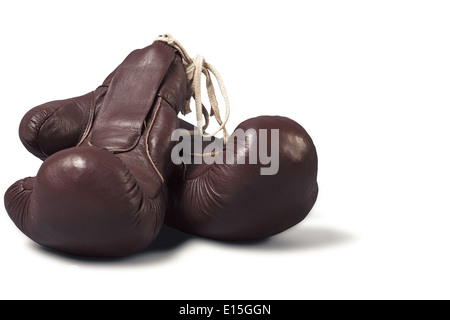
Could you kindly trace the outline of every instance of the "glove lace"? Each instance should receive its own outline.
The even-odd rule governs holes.
[[[185,115],[191,112],[190,105],[191,98],[195,99],[197,127],[198,133],[203,137],[209,138],[222,131],[225,144],[229,136],[226,127],[230,113],[230,103],[223,79],[217,69],[205,60],[203,56],[199,55],[194,59],[189,56],[187,52],[181,44],[169,34],[165,34],[156,38],[155,41],[161,41],[166,43],[176,49],[182,57],[184,67],[186,72],[188,83],[188,95],[181,114]],[[226,112],[225,113],[225,119],[222,121],[218,104],[211,76],[211,72],[216,79],[225,103]],[[201,89],[201,82],[202,72],[206,78],[206,87],[211,109],[209,114],[202,102]],[[209,125],[209,117],[214,116],[219,126],[217,130],[208,136],[205,132]],[[203,116],[205,120],[205,124],[203,124]]]

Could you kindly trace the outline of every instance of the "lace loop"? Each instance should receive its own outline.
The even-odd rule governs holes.
[[[194,98],[195,102],[197,125],[197,129],[202,137],[211,137],[223,130],[224,143],[226,143],[229,137],[226,128],[226,123],[228,122],[230,113],[230,104],[228,95],[222,78],[217,69],[206,61],[203,56],[199,55],[193,60],[181,44],[169,34],[165,34],[156,38],[155,41],[161,41],[166,43],[176,49],[182,57],[188,81],[188,95],[182,113],[185,115],[191,112],[190,105],[191,98]],[[211,74],[216,78],[221,93],[225,102],[226,111],[224,120],[222,121]],[[201,89],[201,82],[202,74],[205,74],[207,93],[211,108],[209,114],[202,102]],[[214,116],[220,127],[211,134],[205,136],[205,132],[209,124],[208,118]],[[203,116],[205,120],[205,125],[203,122]]]

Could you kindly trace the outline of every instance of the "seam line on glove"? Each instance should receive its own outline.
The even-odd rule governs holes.
[[[149,149],[149,137],[150,133],[153,128],[154,123],[159,112],[162,102],[162,98],[158,96],[156,108],[152,118],[152,120],[149,126],[146,137],[146,141],[145,142],[147,155],[149,159],[150,162],[160,178],[163,184],[165,183],[164,177],[162,175],[156,166],[150,154]]]

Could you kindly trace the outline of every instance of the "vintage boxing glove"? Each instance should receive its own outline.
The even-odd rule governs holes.
[[[183,121],[180,125],[186,130],[175,132],[172,138],[183,141],[172,151],[172,160],[178,165],[169,182],[169,207],[165,220],[168,225],[185,232],[214,239],[234,241],[262,239],[277,234],[301,222],[311,210],[318,196],[317,171],[317,156],[314,144],[307,132],[297,123],[287,118],[279,117],[259,117],[242,122],[229,139],[225,126],[230,114],[229,100],[222,78],[216,69],[198,55],[195,60],[191,59],[184,48],[168,34],[160,39],[173,46],[179,51],[188,70],[192,70],[193,76],[188,76],[196,104],[197,128]],[[210,72],[215,76],[226,105],[226,113],[223,121],[221,118]],[[206,76],[206,87],[212,112],[207,112],[201,101],[201,72]],[[209,116],[214,116],[220,126],[212,135],[205,134],[209,121]],[[223,129],[225,145],[217,140],[208,143],[208,138]],[[190,111],[186,106],[182,113]]]
[[[162,225],[167,205],[166,177],[171,173],[170,153],[174,144],[171,140],[171,134],[179,125],[177,114],[183,106],[186,98],[187,82],[183,62],[176,49],[158,40],[153,45],[131,53],[97,90],[82,97],[48,103],[33,109],[23,118],[20,127],[20,138],[29,151],[41,159],[45,160],[36,177],[20,180],[10,187],[5,194],[5,206],[11,218],[22,232],[41,245],[75,255],[102,257],[118,257],[133,254],[147,247],[158,233]]]
[[[307,132],[296,122],[288,118],[272,116],[262,116],[242,122],[220,151],[221,141],[218,145],[212,146],[216,141],[208,142],[200,138],[199,144],[204,143],[200,150],[194,150],[194,137],[199,138],[201,134],[191,135],[199,131],[182,120],[180,126],[192,132],[188,139],[189,143],[183,148],[175,148],[183,157],[171,156],[178,163],[185,159],[174,171],[169,182],[169,207],[165,221],[167,225],[188,233],[219,240],[240,241],[261,239],[277,234],[299,223],[308,215],[314,204],[318,195],[317,172],[317,156],[314,144]],[[186,139],[187,133],[176,136],[182,140]],[[194,155],[186,158],[186,152]],[[272,161],[266,161],[269,154]],[[231,153],[230,161],[226,160]],[[186,144],[183,140],[179,145]]]

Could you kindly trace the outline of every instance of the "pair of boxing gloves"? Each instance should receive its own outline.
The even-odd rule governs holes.
[[[148,247],[158,234],[164,223],[184,232],[217,240],[238,241],[261,239],[277,234],[301,222],[311,210],[317,198],[317,157],[314,145],[309,135],[298,123],[284,117],[266,116],[250,119],[237,126],[246,133],[245,139],[237,139],[232,134],[222,151],[202,154],[211,144],[221,140],[202,141],[201,154],[183,154],[180,161],[174,161],[174,151],[179,145],[172,133],[181,128],[190,133],[187,141],[195,139],[198,129],[179,119],[178,115],[192,95],[192,81],[189,77],[189,67],[182,52],[168,42],[155,41],[150,47],[133,51],[115,71],[109,75],[101,86],[86,95],[66,100],[50,102],[31,109],[24,117],[19,128],[20,139],[28,151],[44,161],[36,177],[19,180],[8,189],[5,195],[6,210],[17,227],[32,240],[44,246],[73,255],[97,257],[120,257],[134,254]],[[276,173],[260,174],[268,163],[259,159],[251,162],[252,150],[258,150],[263,133],[267,139],[271,132],[279,140],[266,139],[267,149],[277,153]],[[234,162],[225,161],[231,153],[236,158]],[[218,159],[223,161],[207,161],[208,157]]]

